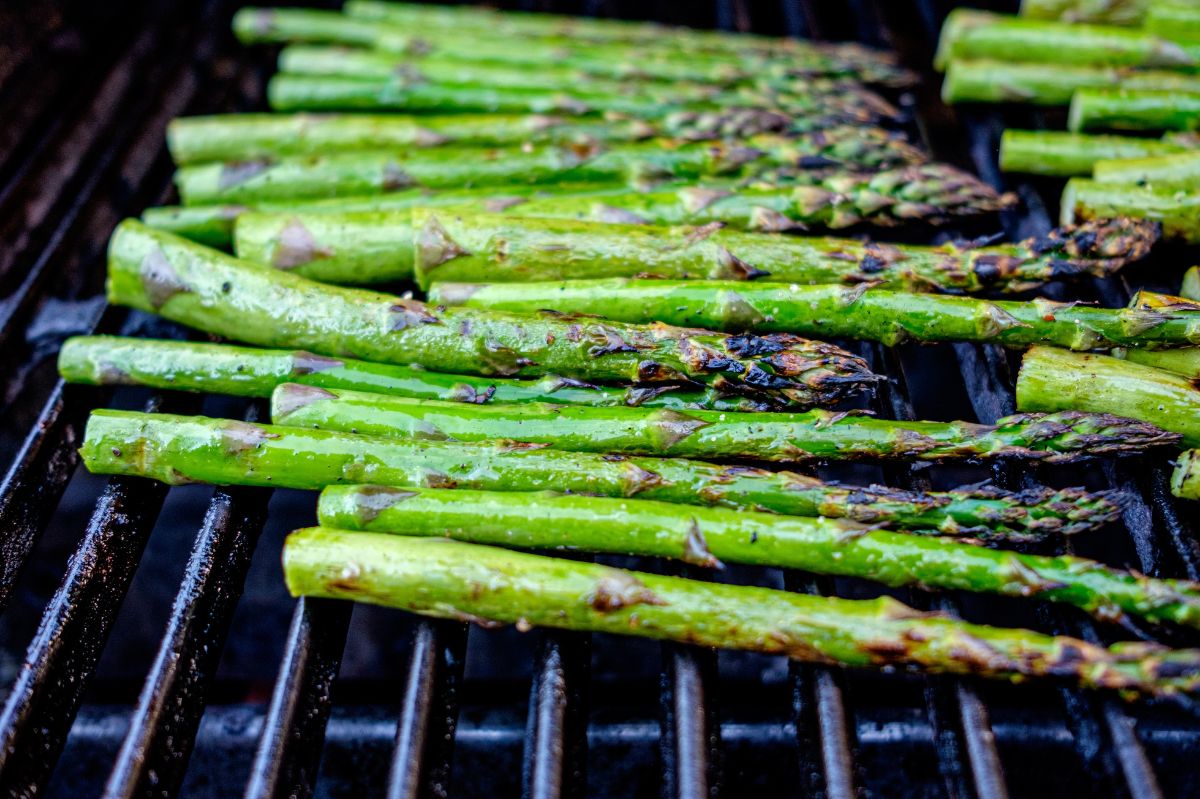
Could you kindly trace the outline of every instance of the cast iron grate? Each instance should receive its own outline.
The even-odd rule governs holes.
[[[860,674],[682,647],[549,632],[518,638],[446,622],[418,621],[318,600],[286,604],[277,591],[260,596],[261,563],[275,558],[279,530],[308,522],[300,503],[261,489],[216,490],[206,499],[198,529],[189,527],[172,490],[139,479],[98,480],[77,474],[75,451],[88,410],[113,400],[135,406],[258,418],[261,407],[200,398],[64,388],[54,377],[53,353],[64,336],[89,330],[182,337],[186,332],[100,302],[104,243],[116,220],[171,197],[163,128],[172,115],[258,108],[270,58],[238,48],[227,32],[232,3],[200,3],[40,4],[36,12],[0,11],[0,307],[0,438],[7,468],[0,499],[0,795],[213,796],[529,796],[741,796],[753,791],[827,797],[1051,795],[1067,787],[1096,796],[1158,797],[1200,791],[1188,754],[1200,743],[1200,723],[1171,709],[1135,707],[1065,689],[984,685],[969,680]],[[911,64],[923,65],[948,3],[851,0],[847,2],[722,0],[710,5],[590,1],[526,2],[523,7],[862,41],[899,47]],[[1130,488],[1124,524],[1081,544],[1150,574],[1198,576],[1200,553],[1188,521],[1167,494],[1162,467],[1133,463],[1076,469],[998,469],[989,477],[1014,487],[1037,481]],[[994,419],[1012,409],[1011,363],[998,348],[963,345],[922,349],[862,347],[876,369],[893,377],[875,409],[886,415]],[[1004,123],[1043,125],[1036,115],[951,114],[936,102],[935,84],[915,92],[915,130],[941,158],[968,165],[999,186],[994,144]],[[907,601],[1097,638],[1105,634],[1075,616],[962,597],[909,595]],[[1031,235],[1050,227],[1045,186],[1016,184],[1024,205],[1001,220],[1009,235]],[[165,607],[131,673],[111,651],[138,648],[124,617],[157,600]],[[866,585],[788,574],[748,575],[799,590],[866,595]],[[961,481],[958,471],[895,468],[865,475],[919,486]],[[273,649],[247,640],[245,618],[271,602],[265,625],[285,617]],[[1079,298],[1121,302],[1129,291],[1123,282],[1072,289]],[[168,540],[182,550],[163,556],[159,530],[180,531]],[[148,592],[144,582],[161,569],[164,591]],[[363,665],[364,636],[380,651]]]

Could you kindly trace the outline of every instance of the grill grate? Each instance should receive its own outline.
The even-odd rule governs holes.
[[[269,59],[237,48],[227,32],[231,3],[211,0],[195,8],[166,3],[113,3],[98,11],[49,4],[41,15],[0,26],[0,111],[7,122],[0,136],[0,328],[0,444],[13,455],[0,490],[0,613],[0,784],[0,795],[93,795],[118,797],[192,795],[302,796],[383,794],[390,797],[654,795],[701,799],[759,788],[840,799],[862,795],[980,797],[1050,794],[1073,781],[1098,796],[1158,797],[1198,791],[1188,755],[1200,742],[1200,724],[1161,708],[1128,708],[1111,699],[1038,685],[1012,689],[948,677],[886,677],[791,663],[758,686],[766,665],[674,644],[660,646],[549,632],[532,637],[528,684],[483,671],[482,658],[521,659],[530,639],[471,631],[454,622],[412,621],[408,650],[385,646],[386,673],[352,677],[358,614],[347,604],[305,599],[295,604],[273,682],[222,674],[222,650],[244,644],[234,612],[253,589],[256,546],[275,547],[265,489],[213,491],[150,658],[132,684],[106,677],[102,655],[169,492],[157,483],[117,478],[91,494],[74,452],[88,411],[109,400],[103,391],[61,386],[49,357],[66,334],[87,331],[184,335],[184,331],[96,303],[105,240],[115,221],[169,197],[170,164],[161,145],[166,121],[175,115],[257,107]],[[603,1],[559,5],[528,0],[513,5],[885,43],[923,64],[948,4],[936,0],[760,3],[720,0],[711,6]],[[913,419],[958,403],[956,418],[996,419],[1013,408],[1010,358],[995,346],[958,345],[915,351],[861,346],[874,368],[893,377],[874,409],[882,415]],[[1163,468],[1140,463],[1075,470],[998,468],[990,476],[1006,487],[1086,482],[1096,487],[1134,486],[1121,530],[1096,545],[1114,562],[1126,560],[1149,574],[1200,575],[1200,546],[1168,493]],[[1041,114],[952,114],[937,104],[933,82],[914,93],[915,131],[943,159],[971,166],[988,181],[1021,194],[1024,208],[1001,219],[1010,236],[1027,236],[1051,227],[1040,185],[1005,183],[994,162],[995,143],[1005,122],[1044,127]],[[789,589],[858,596],[871,589],[855,582],[774,574]],[[1027,622],[1098,640],[1103,634],[1075,613],[1042,611]],[[76,489],[95,505],[77,543],[57,506]],[[984,617],[990,610],[973,597],[909,595],[907,601]],[[29,573],[55,551],[42,534],[75,552],[43,591]],[[959,476],[926,469],[888,468],[887,480],[918,488]],[[1080,298],[1119,303],[1129,294],[1123,281],[1080,288]],[[200,399],[135,395],[146,407],[195,412]],[[929,390],[947,375],[962,377],[964,396],[946,399]],[[223,414],[256,419],[263,410],[254,403],[222,407]],[[658,686],[612,681],[658,668]]]

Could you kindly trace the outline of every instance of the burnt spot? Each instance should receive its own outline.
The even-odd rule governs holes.
[[[453,489],[458,487],[458,483],[454,478],[443,472],[427,468],[423,470],[420,480],[421,485],[428,488],[441,489]]]
[[[624,405],[631,407],[637,407],[665,393],[673,391],[677,387],[669,386],[654,386],[632,387],[625,392]]]
[[[470,252],[457,243],[444,228],[436,216],[430,216],[418,233],[416,253],[416,269],[430,270],[455,258],[470,255]]]
[[[398,165],[392,162],[388,162],[383,168],[380,185],[383,192],[391,192],[413,187],[416,185],[416,181]]]
[[[714,277],[739,280],[752,280],[771,275],[768,271],[760,269],[746,262],[735,255],[725,247],[719,246],[717,250],[717,269]]]
[[[623,463],[622,472],[622,481],[625,496],[634,496],[641,492],[662,486],[666,483],[659,474],[643,468],[623,458],[615,457],[605,459]]]
[[[859,267],[862,272],[869,275],[878,273],[883,271],[887,268],[888,263],[873,252],[869,252],[863,256],[859,263]]]
[[[108,360],[101,360],[96,364],[95,377],[99,385],[136,385],[140,382],[125,370]]]
[[[661,448],[668,450],[701,429],[708,427],[709,423],[683,413],[669,409],[665,409],[652,413],[648,420],[653,427],[656,441]]]
[[[218,189],[223,191],[241,184],[265,172],[273,165],[269,159],[253,159],[248,160],[229,162],[222,164],[218,176]]]
[[[725,223],[720,221],[715,221],[691,228],[684,237],[683,247],[687,248],[705,240],[725,227]]]
[[[313,374],[335,369],[340,369],[345,367],[344,361],[319,355],[305,351],[296,351],[291,354],[291,367],[290,372],[291,376],[301,376]]]
[[[441,320],[432,314],[426,305],[414,300],[399,299],[388,308],[389,321],[388,329],[393,332],[402,330],[422,324],[440,324]]]
[[[475,404],[484,404],[490,401],[496,392],[496,386],[492,385],[487,386],[483,391],[479,391],[475,386],[463,383],[457,383],[450,389],[447,399],[454,401]]]
[[[222,450],[226,455],[235,456],[241,453],[258,448],[267,441],[280,438],[279,434],[267,431],[260,426],[245,422],[231,420],[224,423],[221,429]]]
[[[655,605],[667,604],[651,591],[640,581],[631,574],[613,569],[607,569],[605,574],[596,581],[594,589],[587,597],[588,604],[595,610],[602,613],[607,613],[642,604]]]
[[[353,498],[354,509],[357,520],[364,524],[368,524],[375,520],[381,512],[405,500],[419,495],[419,492],[384,486],[366,485],[357,488],[354,493]]]
[[[679,380],[680,375],[677,371],[661,363],[650,360],[644,360],[637,363],[636,381],[650,383]]]
[[[157,311],[169,300],[177,294],[192,292],[191,287],[182,279],[161,248],[155,247],[146,254],[141,262],[139,272],[144,293],[152,308]]]
[[[683,562],[706,568],[723,568],[724,564],[714,556],[710,549],[697,521],[693,517],[684,538],[683,549],[680,558]]]
[[[286,383],[279,386],[275,391],[272,398],[272,406],[273,416],[277,422],[282,420],[294,412],[315,402],[337,399],[337,395],[325,389],[314,386],[299,384]]]
[[[319,244],[309,229],[298,218],[292,217],[279,232],[278,241],[272,256],[272,265],[279,269],[290,270],[313,261],[333,257],[334,251],[328,246]]]
[[[587,330],[589,339],[596,342],[587,351],[589,356],[595,358],[614,353],[623,353],[638,352],[637,348],[630,343],[615,330],[609,327],[601,325],[594,325]]]
[[[516,196],[503,196],[487,199],[484,203],[484,209],[489,212],[496,213],[504,212],[509,209],[527,202],[527,198]]]
[[[481,342],[477,348],[485,373],[503,376],[510,376],[516,374],[526,367],[534,365],[534,361],[521,355],[498,340],[489,338]]]

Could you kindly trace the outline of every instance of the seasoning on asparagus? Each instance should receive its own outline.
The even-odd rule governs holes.
[[[652,385],[693,383],[791,404],[827,403],[870,388],[877,379],[861,360],[836,347],[791,336],[731,336],[661,326],[632,326],[554,315],[521,316],[442,309],[390,295],[326,286],[283,271],[264,269],[146,226],[129,219],[117,227],[109,246],[108,299],[115,304],[133,307],[221,336],[260,346],[306,349],[323,355],[402,364],[418,364],[435,371],[507,377],[557,376],[589,382],[622,381]]]
[[[883,130],[838,128],[803,137],[758,136],[741,143],[650,141],[609,145],[596,142],[493,149],[447,147],[386,151],[339,152],[326,155],[198,164],[181,168],[174,179],[185,204],[236,203],[388,193],[416,188],[437,189],[555,183],[636,183],[725,175],[750,175],[774,168],[814,171],[840,169],[884,168],[923,161],[926,155],[894,134]],[[923,180],[942,182],[932,188],[940,193],[979,193],[978,184],[955,172],[936,170]],[[906,186],[920,179],[918,173],[898,181]],[[870,176],[853,178],[855,184],[868,182]]]
[[[1055,131],[1030,131],[1007,129],[1002,133],[999,161],[1002,171],[1053,176],[1091,175],[1094,164],[1103,160],[1137,158],[1185,153],[1195,149],[1194,145],[1168,138],[1156,139],[1128,136],[1074,133]]]
[[[1200,446],[1200,392],[1190,379],[1164,370],[1098,354],[1074,353],[1050,347],[1034,347],[1025,353],[1017,384],[1018,408],[1026,411],[1053,412],[1066,409],[1112,414],[1140,420],[1182,435],[1182,445],[1191,447]]]
[[[844,520],[783,518],[761,513],[715,508],[694,508],[647,500],[379,486],[340,486],[325,489],[318,504],[318,523],[328,528],[431,537],[525,549],[559,550],[669,558],[708,568],[740,564],[796,569],[816,574],[863,578],[893,587],[906,586],[1028,597],[1073,605],[1106,622],[1128,617],[1200,627],[1200,583],[1149,578],[1078,557],[1029,555],[991,549],[969,543],[867,528]]]
[[[236,252],[240,258],[271,265],[281,264],[311,279],[334,283],[372,284],[414,276],[424,288],[434,280],[513,282],[654,275],[661,278],[760,279],[804,283],[880,284],[911,291],[1016,292],[1038,287],[1050,280],[1085,275],[1103,277],[1144,256],[1157,238],[1157,225],[1143,220],[1107,220],[1059,230],[1015,244],[983,246],[959,243],[930,247],[865,243],[856,239],[787,237],[717,228],[669,227],[530,218],[522,210],[524,202],[505,210],[518,218],[459,210],[339,213],[245,213],[236,222]],[[286,243],[301,230],[316,243],[310,260],[300,263]],[[454,242],[457,255],[449,258],[418,245],[431,238]],[[552,214],[556,203],[535,203]],[[558,210],[574,207],[563,198]]]
[[[946,295],[909,293],[864,287],[814,286],[762,282],[605,279],[514,284],[434,284],[429,293],[431,303],[523,312],[544,309],[570,313],[592,313],[626,321],[656,321],[685,325],[707,325],[715,329],[764,331],[783,330],[833,337],[840,336],[879,341],[891,346],[902,341],[967,341],[992,342],[1016,347],[1045,343],[1077,350],[1110,349],[1117,347],[1167,348],[1200,345],[1200,310],[1185,308],[1170,310],[1136,308],[1110,309],[1055,302],[1040,298],[1029,301],[997,301]]]
[[[1120,216],[1151,219],[1161,224],[1164,237],[1192,243],[1200,243],[1200,190],[1194,187],[1180,186],[1143,186],[1132,184],[1111,184],[1083,178],[1071,178],[1064,190],[1061,205],[1062,224],[1070,224],[1091,219],[1102,219]]]
[[[1200,682],[1200,653],[1145,643],[1125,643],[1106,648],[1075,639],[965,623],[937,613],[920,612],[886,596],[871,600],[848,600],[625,571],[599,564],[564,560],[461,542],[313,528],[290,534],[284,546],[284,574],[293,595],[350,599],[400,608],[425,615],[470,620],[483,625],[516,624],[520,630],[538,626],[674,640],[691,644],[781,654],[806,661],[862,667],[896,666],[1017,681],[1040,676],[1066,677],[1085,687],[1119,690],[1129,697],[1192,694]]]
[[[1105,130],[1109,129],[1149,131],[1193,131],[1200,128],[1200,92],[1138,90],[1126,89],[1083,89],[1073,94],[1068,115],[1068,126],[1071,131]]]
[[[621,407],[560,406],[544,403],[513,405],[470,405],[283,384],[272,395],[272,419],[276,424],[407,438],[430,438],[468,441],[513,440],[566,450],[716,459],[726,457],[792,462],[822,459],[901,458],[932,460],[1016,458],[1068,461],[1083,455],[1126,451],[1130,442],[1118,442],[1115,437],[1126,433],[1146,446],[1174,443],[1179,437],[1153,427],[1114,416],[1065,413],[1052,416],[1010,416],[990,426],[964,422],[901,422],[844,412],[821,411],[741,414],[721,411],[679,411]]]
[[[1103,183],[1190,185],[1200,186],[1200,151],[1164,155],[1096,161],[1093,172],[1094,180]]]
[[[1200,76],[1167,70],[1149,70],[1093,65],[1077,65],[955,59],[947,67],[941,95],[947,104],[973,102],[988,103],[1018,103],[1053,106],[1068,106],[1075,91],[1085,89],[1118,89],[1187,92],[1200,92]]]
[[[635,496],[680,504],[741,508],[798,516],[827,516],[921,532],[996,540],[1025,541],[1052,535],[1077,533],[1111,521],[1117,511],[1109,497],[1068,489],[1038,489],[1013,493],[975,486],[947,492],[912,492],[881,486],[862,487],[830,483],[794,473],[676,459],[632,458],[603,454],[570,452],[504,442],[476,444],[428,440],[401,440],[299,428],[256,425],[220,419],[99,410],[90,417],[81,454],[94,473],[142,476],[173,484],[196,482],[315,489],[342,483],[369,483],[505,491],[560,491],[616,497]],[[1059,439],[1086,453],[1101,438]],[[1133,437],[1132,448],[1150,440],[1143,425],[1126,429]],[[1118,437],[1123,432],[1114,427],[1108,432]]]
[[[1171,483],[1171,489],[1173,494],[1178,497],[1188,499],[1200,500],[1200,450],[1193,449],[1187,451],[1180,457],[1172,474]]]

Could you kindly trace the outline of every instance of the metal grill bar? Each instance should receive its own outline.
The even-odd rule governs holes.
[[[282,799],[286,797],[305,799],[313,794],[327,723],[332,704],[331,689],[340,666],[352,609],[352,603],[302,598],[296,603],[279,674],[265,720],[245,794],[246,799]]]
[[[450,795],[450,773],[458,711],[458,692],[462,677],[468,627],[464,624],[423,620],[417,624],[390,767],[387,793],[388,799],[416,799],[423,796],[444,799]]]
[[[666,799],[707,799],[714,794],[718,783],[714,779],[711,749],[716,742],[711,736],[719,734],[719,727],[711,723],[709,705],[709,683],[706,672],[711,672],[715,661],[711,652],[672,644],[663,644],[665,668],[663,675],[661,745],[665,777],[662,793]]]
[[[579,798],[584,796],[586,787],[587,715],[585,704],[586,683],[590,650],[587,637],[561,634],[546,634],[541,638],[535,662],[536,667],[531,686],[523,765],[523,796],[529,799]]]

